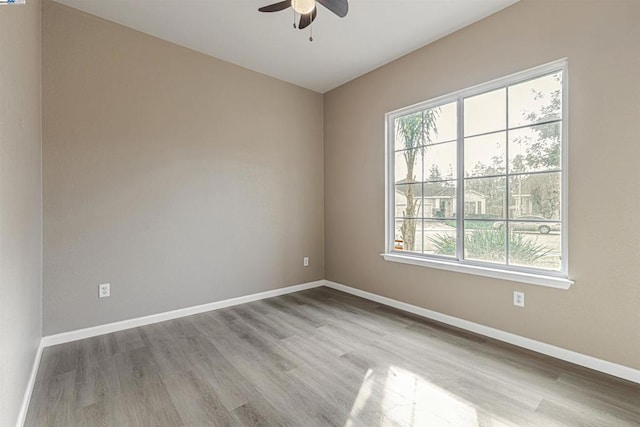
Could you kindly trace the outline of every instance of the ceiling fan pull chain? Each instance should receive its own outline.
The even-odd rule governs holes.
[[[312,42],[313,40],[312,25],[311,23],[309,26],[310,30],[310,34],[309,41]]]
[[[294,29],[297,28],[296,21],[296,13],[295,9],[292,8],[293,12],[293,27]]]

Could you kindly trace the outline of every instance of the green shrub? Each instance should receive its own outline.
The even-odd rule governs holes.
[[[505,253],[506,239],[504,231],[489,229],[477,229],[473,231],[465,234],[465,244],[466,257],[490,261],[503,262],[505,257]],[[536,240],[526,239],[524,235],[519,233],[511,233],[509,243],[510,260],[514,263],[521,264],[530,264],[543,257],[549,254],[551,250],[546,248]],[[435,254],[454,256],[456,253],[456,245],[455,236],[438,234],[429,238],[436,248]]]
[[[435,253],[442,255],[455,256],[456,252],[456,241],[454,237],[446,234],[437,234],[433,237],[428,237],[429,240],[435,245],[436,249]]]

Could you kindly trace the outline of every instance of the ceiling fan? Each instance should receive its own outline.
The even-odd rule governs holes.
[[[285,0],[257,9],[261,12],[275,12],[287,9],[290,7],[294,10],[294,28],[303,29],[311,25],[317,14],[316,3],[319,3],[339,17],[343,17],[347,15],[348,11],[348,0]],[[296,13],[300,15],[298,24],[295,23]],[[308,40],[313,41],[312,34]]]

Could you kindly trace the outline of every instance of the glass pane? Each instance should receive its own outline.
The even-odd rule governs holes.
[[[475,178],[465,179],[464,199],[465,203],[465,217],[467,217],[467,203],[469,203],[469,217],[474,218],[499,219],[506,219],[506,213],[505,197],[506,191],[506,177],[493,177],[491,178]],[[470,206],[472,202],[474,206]]]
[[[423,181],[422,153],[422,149],[413,149],[411,150],[399,151],[395,153],[395,182],[400,183],[419,182]]]
[[[464,99],[464,136],[471,136],[479,134],[502,130],[506,129],[506,88],[497,90],[468,98]]]
[[[455,220],[449,220],[441,221],[433,220],[424,220],[424,253],[438,255],[456,257],[456,235]]]
[[[553,270],[559,270],[561,267],[561,242],[560,223],[548,223],[540,224],[509,222],[509,229],[510,238],[509,243],[509,264],[514,265]]]
[[[557,170],[561,168],[561,122],[547,124],[528,127],[515,130],[509,132],[509,167],[510,173],[516,173],[551,170]]]
[[[510,229],[514,232],[519,232],[527,234],[559,234],[560,228],[560,223],[552,222],[536,221],[534,216],[532,219],[530,216],[524,216],[509,222]]]
[[[421,253],[422,251],[422,219],[396,219],[395,224],[395,234],[394,249],[398,251],[416,252]]]
[[[455,179],[457,170],[456,163],[456,152],[457,154],[456,142],[447,143],[424,147],[424,174],[425,181],[429,180],[430,181],[448,179]]]
[[[497,221],[482,219],[476,220],[465,220],[465,226],[467,230],[479,230],[492,229],[497,230],[502,228],[504,224],[504,221]]]
[[[424,192],[423,199],[424,218],[454,218],[456,210],[456,180],[452,181],[444,181],[436,183],[423,183],[423,190]]]
[[[426,134],[425,136],[427,144],[441,142],[456,140],[457,138],[457,103],[453,102],[429,110],[425,110],[424,115],[425,130]]]
[[[561,119],[562,109],[562,72],[560,72],[511,86],[509,88],[509,128],[514,127]]]
[[[478,228],[477,221],[465,221],[464,255],[465,259],[482,261],[502,264],[506,263],[506,230],[504,226],[500,227],[486,226],[482,228]]]
[[[418,112],[397,118],[394,120],[395,137],[395,149],[400,150],[409,149],[424,145],[423,118],[422,112]]]
[[[561,217],[560,207],[561,201],[561,173],[545,173],[529,175],[518,175],[510,177],[509,186],[509,215],[512,220],[520,219],[532,221],[559,220]]]
[[[399,184],[395,186],[395,217],[422,217],[422,201],[421,197],[422,191],[422,184],[418,183],[419,184]]]
[[[499,132],[497,133],[464,139],[464,145],[465,177],[495,175],[505,174],[506,142],[506,132]]]

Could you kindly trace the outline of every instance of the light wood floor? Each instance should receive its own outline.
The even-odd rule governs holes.
[[[573,426],[640,426],[640,386],[419,318],[369,301],[326,288],[316,289],[47,348],[44,352],[25,426],[368,426]]]

